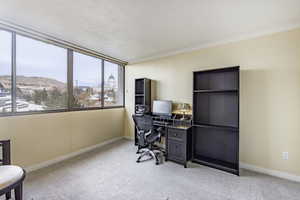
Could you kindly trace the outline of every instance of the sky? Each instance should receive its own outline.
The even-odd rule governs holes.
[[[52,78],[62,82],[66,83],[67,79],[67,49],[59,47],[29,38],[17,35],[16,40],[17,47],[16,51],[17,67],[17,75],[45,77]],[[101,75],[101,60],[93,57],[74,52],[74,68],[73,66],[74,81],[80,85],[87,86],[96,86],[100,85]],[[8,32],[0,30],[0,75],[11,75],[11,34]],[[109,62],[105,62],[105,79],[106,81],[111,74],[117,77],[118,71],[118,65]]]
[[[12,65],[11,64],[11,36],[8,32],[0,31],[0,75],[7,75],[11,73],[11,70],[8,66]]]

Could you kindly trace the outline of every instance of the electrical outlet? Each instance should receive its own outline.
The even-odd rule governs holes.
[[[284,160],[288,160],[289,155],[288,152],[284,152],[282,153],[282,157]]]

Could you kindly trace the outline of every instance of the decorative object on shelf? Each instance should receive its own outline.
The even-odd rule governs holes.
[[[146,114],[150,112],[149,106],[147,105],[136,105],[135,112],[137,114]]]
[[[182,114],[183,115],[181,119],[181,120],[185,120],[186,118],[185,119],[185,114],[190,111],[191,108],[189,104],[185,103],[179,103],[178,105],[178,109]]]

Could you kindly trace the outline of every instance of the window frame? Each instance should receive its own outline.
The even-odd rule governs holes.
[[[38,114],[44,114],[66,112],[82,111],[97,110],[108,109],[121,108],[125,108],[125,68],[126,62],[118,60],[108,56],[100,54],[95,54],[95,51],[80,47],[71,43],[64,41],[56,40],[49,36],[42,34],[42,36],[36,36],[33,34],[20,32],[4,28],[0,26],[0,31],[4,31],[11,34],[11,52],[11,74],[12,86],[11,90],[12,106],[11,112],[0,113],[0,117],[15,116],[29,115]],[[66,49],[67,53],[67,79],[68,101],[67,108],[47,110],[37,111],[28,111],[16,112],[16,93],[17,89],[16,82],[17,74],[16,67],[17,69],[16,60],[16,45],[17,47],[16,38],[17,34],[18,35],[25,37],[42,42],[43,43],[53,45],[62,48]],[[122,85],[123,93],[123,104],[114,106],[104,106],[104,101],[102,101],[101,106],[97,107],[79,108],[73,107],[74,98],[73,93],[73,80],[74,58],[74,52],[80,53],[89,56],[99,59],[99,66],[103,72],[104,68],[104,63],[105,61],[113,63],[118,65],[122,69],[123,73],[123,87]],[[104,73],[101,74],[102,78],[101,83],[102,91],[104,91]],[[101,97],[103,100],[104,92],[101,92]],[[36,32],[40,35],[41,33]],[[75,46],[74,48],[71,46]]]
[[[9,31],[0,29],[0,31],[3,31],[9,34],[10,34],[10,40],[11,38],[10,45],[11,43],[10,49],[11,53],[10,54],[11,58],[9,59],[11,60],[10,63],[11,67],[10,65],[10,73],[11,81],[10,79],[11,85],[11,90],[10,88],[11,92],[10,96],[11,98],[11,105],[10,107],[11,111],[9,112],[2,113],[1,111],[0,116],[3,115],[8,114],[13,112],[14,103],[13,98],[14,98],[13,91],[14,86],[13,85],[13,79],[12,81],[13,73],[14,73],[13,68],[12,66],[14,65],[13,60],[15,59],[13,59],[15,55],[14,53],[13,46],[13,42],[16,42],[13,39],[13,33]]]

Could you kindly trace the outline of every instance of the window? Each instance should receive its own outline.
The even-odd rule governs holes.
[[[102,79],[101,64],[102,60],[89,56],[74,52],[73,59],[73,92],[74,98],[73,107],[78,108],[102,107],[102,100],[101,95],[102,89],[101,89]]]
[[[67,79],[67,50],[56,46],[21,36],[17,35],[16,40],[16,107],[16,112],[33,111],[53,110],[62,109],[66,109],[68,104]]]
[[[117,64],[106,61],[104,63],[104,106],[110,107],[113,106],[119,106],[123,105],[123,68]]]
[[[12,37],[10,32],[2,31],[0,29],[0,113],[11,112],[12,108],[11,93],[12,84],[11,77],[11,63],[12,41]]]
[[[115,59],[107,58],[88,50],[78,47],[79,52],[75,52],[72,48],[73,44],[67,45],[65,41],[63,43],[51,38],[50,39],[44,38],[34,39],[36,36],[25,33],[19,34],[14,31],[9,31],[0,29],[0,116],[55,112],[94,109],[98,109],[124,106],[124,98],[123,94],[124,86],[124,66],[113,63]],[[114,60],[110,63],[108,60]]]

